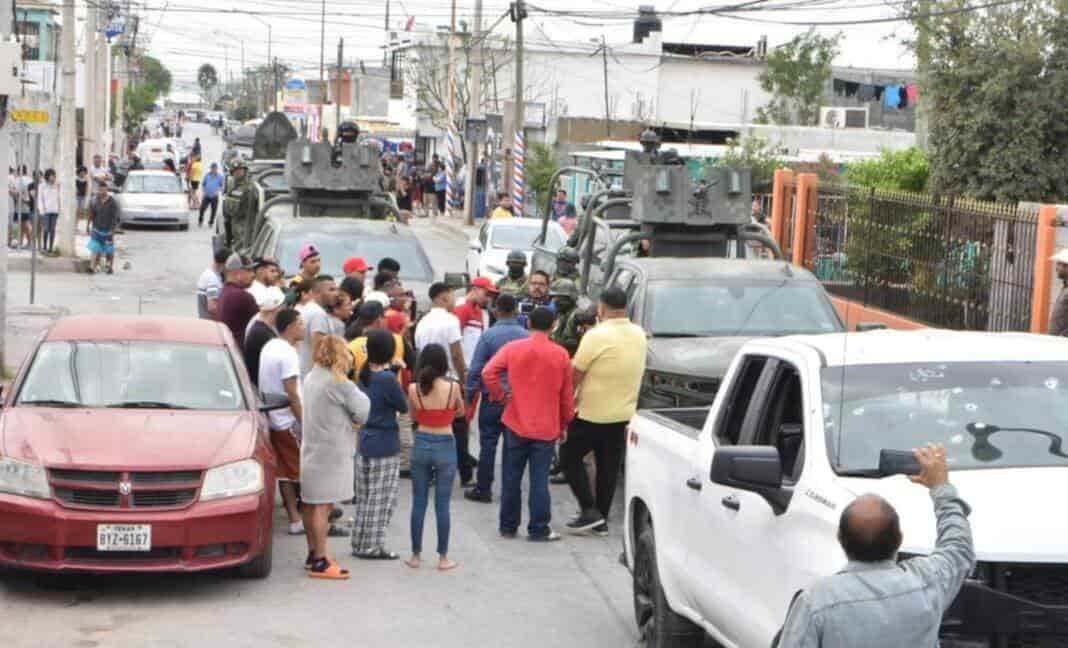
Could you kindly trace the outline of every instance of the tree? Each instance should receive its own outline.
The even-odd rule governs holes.
[[[771,146],[768,140],[758,137],[749,137],[739,142],[733,139],[728,141],[728,150],[720,157],[712,163],[713,167],[724,166],[743,169],[747,168],[752,170],[752,187],[763,189],[770,188],[773,182],[775,170],[786,166],[783,160]]]
[[[157,59],[146,55],[140,55],[130,63],[133,70],[137,70],[135,81],[124,91],[124,109],[127,127],[132,131],[138,128],[146,114],[152,111],[157,99],[169,93],[172,79],[171,74]]]
[[[1068,198],[1068,176],[1063,172],[1064,152],[1068,145],[1068,0],[1023,0],[1017,3],[981,10],[960,12],[924,19],[928,41],[927,79],[920,96],[929,116],[929,146],[932,189],[938,193],[961,195],[984,200],[1058,202]],[[932,12],[964,8],[965,0],[931,0]]]
[[[898,151],[883,150],[879,158],[850,163],[845,172],[845,177],[850,184],[885,189],[921,192],[926,189],[929,175],[929,162],[924,152],[916,146]]]
[[[526,198],[526,202],[535,207],[535,213],[547,199],[546,195],[549,190],[549,183],[552,176],[559,168],[553,149],[549,146],[540,142],[531,142],[527,147],[526,177],[530,195]]]
[[[771,102],[757,110],[757,123],[818,125],[820,103],[825,91],[825,85],[831,74],[831,64],[839,49],[840,34],[831,37],[823,36],[811,30],[806,33],[795,37],[785,44],[775,49],[767,56],[765,69],[759,77],[761,88],[772,95]]]
[[[197,75],[197,81],[206,103],[211,103],[212,93],[214,89],[218,86],[218,75],[214,66],[209,63],[204,63],[199,67]]]

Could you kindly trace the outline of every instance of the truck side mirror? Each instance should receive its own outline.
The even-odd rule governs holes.
[[[782,487],[782,464],[779,449],[769,446],[728,446],[717,449],[712,462],[710,479],[714,483],[756,493],[765,499],[777,515],[785,511],[793,492]]]

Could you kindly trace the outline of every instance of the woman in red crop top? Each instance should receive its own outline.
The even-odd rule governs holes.
[[[429,343],[420,353],[415,374],[417,381],[408,387],[409,409],[418,425],[411,457],[411,473],[413,500],[410,524],[411,528],[412,554],[405,564],[416,569],[421,565],[423,526],[428,503],[431,478],[436,475],[434,504],[437,530],[438,569],[444,571],[455,568],[458,564],[447,557],[450,528],[450,499],[457,468],[456,446],[452,431],[452,420],[464,412],[461,388],[455,381],[448,379],[448,360],[444,346]]]

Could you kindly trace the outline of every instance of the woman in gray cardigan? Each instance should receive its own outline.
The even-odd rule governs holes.
[[[335,502],[349,501],[354,495],[355,424],[361,424],[367,419],[370,409],[369,400],[347,377],[352,365],[352,357],[343,339],[336,336],[328,336],[321,339],[314,352],[314,366],[303,382],[304,415],[301,454],[301,494],[304,505],[304,524],[311,548],[306,564],[311,577],[331,579],[348,579],[348,570],[341,569],[334,559],[327,556],[327,539],[329,528],[329,516]]]

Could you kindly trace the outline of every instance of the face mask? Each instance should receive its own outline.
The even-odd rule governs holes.
[[[509,265],[508,268],[508,273],[510,277],[514,279],[518,279],[523,276],[524,272],[524,267],[516,265]]]

